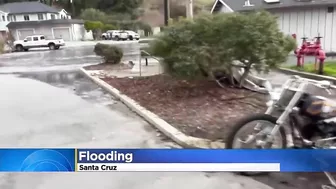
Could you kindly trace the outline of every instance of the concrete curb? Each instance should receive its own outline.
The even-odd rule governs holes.
[[[302,77],[309,78],[307,79],[322,80],[327,80],[333,83],[334,84],[336,84],[336,78],[328,76],[319,75],[305,72],[298,71],[285,68],[279,68],[278,71],[279,71],[286,74],[294,75],[298,75]]]
[[[81,67],[81,72],[90,79],[105,90],[122,102],[133,111],[143,118],[152,125],[178,144],[186,148],[201,148],[208,149],[208,148],[212,149],[225,148],[225,144],[221,142],[212,141],[185,135],[185,134],[175,128],[155,114],[149,111],[140,105],[135,101],[127,96],[123,94],[118,90],[105,82],[99,78],[91,75],[89,70],[88,71]]]

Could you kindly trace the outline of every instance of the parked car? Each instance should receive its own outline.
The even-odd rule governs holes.
[[[124,31],[120,31],[116,32],[113,36],[112,34],[113,39],[118,40],[116,41],[123,40],[124,41],[128,39],[129,37],[128,32]]]
[[[57,39],[49,40],[43,35],[33,35],[31,36],[27,36],[24,40],[20,40],[14,41],[13,45],[16,51],[27,51],[32,48],[38,48],[49,47],[50,50],[55,50],[60,48],[60,47],[65,45],[65,43],[63,39]]]
[[[104,32],[106,33],[102,33],[101,37],[103,40],[107,40],[110,39],[110,36],[108,32]]]
[[[131,40],[139,40],[140,39],[140,35],[137,33],[133,31],[128,30],[126,31],[128,34],[128,39]]]
[[[102,39],[107,40],[111,40],[111,39],[119,41],[120,40],[128,40],[128,39],[132,40],[134,39],[139,40],[139,35],[136,33],[132,31],[116,30],[109,30],[102,34]]]
[[[114,37],[112,35],[116,33],[117,32],[119,32],[119,30],[109,30],[107,31],[101,35],[101,38],[104,40],[110,40]]]

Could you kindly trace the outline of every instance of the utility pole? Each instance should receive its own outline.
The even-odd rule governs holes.
[[[186,14],[187,18],[191,18],[192,20],[193,16],[193,0],[185,0],[186,4],[186,10],[187,16]]]
[[[71,7],[72,11],[72,15],[70,16],[75,17],[75,7],[73,1],[74,0],[70,0]]]
[[[164,22],[165,26],[168,26],[168,24],[170,17],[170,11],[169,0],[163,0],[164,2]]]

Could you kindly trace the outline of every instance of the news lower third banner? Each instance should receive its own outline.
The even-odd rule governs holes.
[[[269,172],[318,172],[325,171],[336,172],[336,150],[231,150],[221,149],[217,150],[195,149],[14,149],[0,149],[0,172],[119,172],[147,172],[160,172],[164,171],[169,172],[209,171],[220,172],[246,172],[250,171]]]

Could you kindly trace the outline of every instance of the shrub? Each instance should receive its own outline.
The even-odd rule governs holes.
[[[101,33],[102,28],[103,30],[104,24],[102,22],[98,21],[85,21],[84,24],[85,29],[88,31],[92,30],[93,37],[94,39],[98,39]]]
[[[104,23],[107,21],[108,17],[105,13],[97,9],[91,8],[83,10],[80,16],[83,20],[93,20],[98,21]]]
[[[103,53],[104,49],[107,49],[110,45],[99,43],[95,45],[94,50],[95,54],[99,56],[103,56],[104,54]]]
[[[103,27],[103,31],[105,32],[109,30],[116,30],[117,28],[117,27],[111,24],[105,24]]]
[[[96,55],[100,56],[104,59],[104,63],[116,64],[120,63],[123,56],[123,51],[121,48],[114,46],[105,44],[97,43],[94,48],[94,53],[95,51]]]
[[[173,22],[170,26],[166,27],[162,34],[150,43],[150,49],[154,56],[162,57],[166,72],[172,75],[180,77],[204,77],[213,76],[214,70],[223,70],[227,73],[231,74],[231,69],[233,61],[238,61],[246,67],[246,73],[250,71],[252,64],[256,65],[257,70],[261,70],[262,67],[275,67],[282,63],[287,59],[288,55],[295,47],[295,41],[281,32],[278,27],[276,18],[267,12],[253,12],[244,14],[237,13],[223,14],[206,14],[195,17],[194,20],[183,19]],[[244,78],[248,75],[244,74]],[[244,82],[241,79],[240,83]]]

